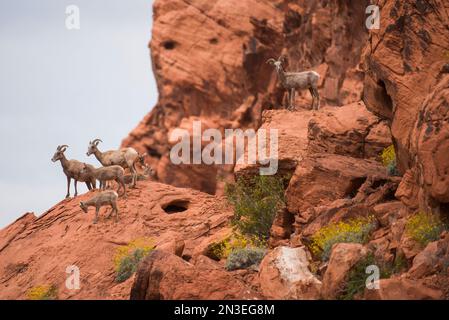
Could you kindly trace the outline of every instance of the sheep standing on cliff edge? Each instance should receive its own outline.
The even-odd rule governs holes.
[[[282,65],[285,58],[281,57],[277,60],[271,58],[266,61],[275,67],[277,73],[283,87],[285,89],[288,91],[288,109],[292,111],[295,97],[295,90],[298,89],[298,90],[309,89],[312,96],[312,110],[318,110],[320,105],[320,99],[317,87],[320,77],[318,73],[314,71],[294,72],[285,72]]]

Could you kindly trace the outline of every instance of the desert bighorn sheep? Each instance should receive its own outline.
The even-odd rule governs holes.
[[[102,152],[98,149],[98,143],[103,141],[100,139],[95,139],[89,142],[87,156],[94,154],[98,161],[105,167],[113,165],[118,165],[125,169],[129,168],[132,173],[133,177],[131,186],[133,187],[136,185],[137,175],[137,171],[135,166],[136,162],[141,161],[141,157],[135,149],[130,147],[128,148],[123,148],[119,150],[114,150]]]
[[[106,190],[106,182],[111,181],[116,181],[119,186],[117,192],[121,188],[124,190],[122,195],[126,195],[126,189],[124,179],[124,170],[121,166],[117,165],[113,165],[106,167],[95,168],[91,166],[85,165],[81,171],[82,174],[90,175],[91,176],[98,180],[100,184],[99,188],[102,190]]]
[[[318,110],[320,105],[320,99],[317,87],[320,77],[318,73],[314,71],[294,72],[285,72],[282,65],[285,58],[281,56],[278,60],[271,58],[266,62],[274,66],[278,75],[280,81],[284,89],[288,91],[288,109],[292,110],[295,97],[295,90],[309,89],[312,96],[312,109]],[[317,99],[317,103],[315,103],[315,99]]]
[[[117,192],[110,190],[106,190],[108,191],[103,191],[98,194],[94,195],[93,197],[86,201],[79,204],[82,210],[86,213],[88,212],[88,207],[92,206],[96,208],[95,215],[93,222],[95,225],[98,221],[98,217],[99,211],[102,206],[106,206],[111,205],[111,211],[107,217],[108,219],[115,210],[115,220],[118,221],[118,217],[117,200],[118,196]]]
[[[89,190],[96,188],[96,179],[87,172],[82,172],[82,169],[86,166],[93,169],[94,167],[88,164],[83,163],[76,160],[69,160],[65,157],[64,153],[68,147],[67,145],[59,145],[54,155],[51,160],[53,162],[60,161],[64,172],[67,178],[67,191],[66,198],[70,197],[70,185],[71,179],[74,179],[75,189],[75,198],[77,195],[77,181],[85,182]]]

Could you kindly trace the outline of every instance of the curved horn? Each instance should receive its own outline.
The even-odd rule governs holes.
[[[279,61],[282,63],[285,63],[287,59],[287,57],[283,55],[281,55],[278,60]]]
[[[67,145],[61,145],[59,150],[63,152],[70,146]]]
[[[96,146],[97,146],[99,142],[104,142],[100,139],[95,139],[91,142]]]
[[[272,58],[271,58],[267,60],[266,63],[273,64],[275,61],[276,63],[276,60]]]

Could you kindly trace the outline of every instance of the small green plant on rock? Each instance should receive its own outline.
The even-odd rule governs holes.
[[[116,282],[122,282],[128,279],[137,269],[139,262],[151,252],[154,248],[152,240],[147,238],[140,238],[131,242],[127,245],[117,248],[116,253],[114,257],[114,264],[116,272]]]
[[[231,252],[227,259],[225,268],[229,271],[240,269],[244,269],[248,268],[252,266],[257,266],[263,258],[266,252],[266,250],[262,248],[242,248],[240,249],[236,249]]]
[[[371,215],[367,217],[360,217],[334,223],[331,223],[323,227],[314,234],[311,239],[311,243],[309,247],[312,253],[318,256],[320,256],[323,261],[328,260],[331,252],[332,246],[337,243],[366,243],[370,234],[377,226],[376,221]]]
[[[446,225],[435,215],[430,214],[422,212],[418,212],[407,220],[406,227],[406,234],[414,240],[421,244],[422,246],[426,246],[430,242],[438,240],[441,233],[445,228],[446,230]]]
[[[353,300],[358,295],[362,294],[366,287],[366,281],[371,272],[367,272],[367,268],[372,265],[379,267],[379,279],[385,279],[389,278],[394,274],[400,273],[402,271],[407,267],[405,258],[402,256],[397,256],[393,262],[388,263],[376,260],[373,254],[369,253],[366,257],[360,260],[350,271],[348,275],[343,289],[337,298],[341,300]]]
[[[226,185],[225,190],[225,194],[228,200],[234,207],[234,216],[231,223],[243,234],[247,235],[256,236],[264,240],[268,239],[273,221],[277,212],[285,206],[284,189],[285,178],[281,178],[276,176],[256,176],[250,179],[239,178],[236,183]]]

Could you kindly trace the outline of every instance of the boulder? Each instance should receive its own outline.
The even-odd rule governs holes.
[[[174,255],[163,251],[155,250],[140,263],[131,291],[130,300],[195,300],[258,299],[262,297],[251,289],[241,280],[231,273],[225,271],[222,266],[210,259],[204,256],[198,258],[194,264],[189,263]]]
[[[386,124],[371,112],[367,110],[363,102],[360,101],[337,108],[325,108],[314,114],[308,125],[309,153],[331,153],[360,158],[379,158],[379,155],[383,149],[392,144],[391,140],[389,130]]]
[[[305,211],[309,208],[328,204],[338,199],[353,197],[356,195],[359,188],[366,180],[369,176],[376,177],[376,180],[387,179],[385,168],[376,161],[364,159],[360,159],[334,154],[318,154],[302,160],[297,167],[286,191],[286,197],[289,211],[296,214]]]
[[[434,274],[438,272],[446,272],[449,265],[449,233],[446,232],[443,239],[429,243],[424,250],[423,250],[416,255],[413,260],[412,266],[408,272],[408,275],[412,278],[416,279],[423,278],[430,275]]]
[[[309,263],[306,252],[304,248],[292,248],[281,246],[276,248],[265,256],[259,267],[259,280],[262,292],[265,297],[269,299],[318,299],[321,285],[321,283],[308,269]]]
[[[395,277],[397,278],[383,279],[379,279],[379,289],[365,289],[364,298],[368,300],[438,300],[443,299],[444,296],[442,291],[436,288],[430,287],[423,282],[425,281],[408,279],[404,277]]]
[[[341,292],[343,291],[346,284],[345,282],[348,274],[352,267],[356,265],[360,260],[367,256],[368,250],[363,245],[355,243],[338,243],[333,246],[327,268],[323,278],[322,295],[324,299],[336,299]]]

